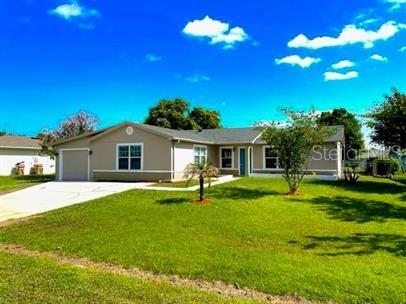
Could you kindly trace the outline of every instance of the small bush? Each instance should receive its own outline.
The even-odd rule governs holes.
[[[375,171],[377,175],[382,176],[392,176],[401,169],[398,161],[391,159],[379,159],[374,161],[374,165],[377,169]]]
[[[363,172],[367,175],[373,175],[373,170],[374,162],[379,158],[373,157],[375,158],[370,158],[366,160],[365,171]]]

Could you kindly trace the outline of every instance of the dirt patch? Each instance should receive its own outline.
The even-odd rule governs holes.
[[[37,215],[32,215],[34,216],[28,216],[19,218],[11,219],[1,222],[0,223],[0,229],[11,225],[17,224],[19,223],[28,221],[35,218],[39,218],[41,216]]]
[[[68,265],[85,269],[92,269],[141,279],[168,283],[174,286],[185,286],[207,292],[211,292],[228,297],[254,300],[277,304],[309,304],[313,303],[296,296],[274,296],[247,288],[239,287],[238,284],[230,285],[220,281],[211,282],[195,279],[182,278],[176,275],[164,275],[154,274],[150,272],[143,271],[135,267],[126,269],[113,264],[103,263],[96,263],[86,258],[64,257],[51,252],[42,252],[30,250],[19,246],[13,245],[0,244],[0,251],[7,253],[27,256],[45,258],[56,262],[63,265]]]
[[[202,205],[208,205],[212,204],[212,200],[208,199],[205,199],[201,201],[198,199],[194,201],[197,203],[195,204]]]

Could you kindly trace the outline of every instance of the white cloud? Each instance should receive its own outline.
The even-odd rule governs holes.
[[[210,77],[209,77],[205,75],[191,75],[193,76],[189,76],[184,79],[189,82],[196,83],[204,81],[208,81],[211,80]]]
[[[351,67],[355,66],[355,63],[349,60],[342,60],[336,63],[331,65],[332,68],[337,70],[338,69],[348,68]]]
[[[154,54],[147,54],[145,57],[147,61],[152,62],[154,62],[162,60],[162,57]]]
[[[369,18],[371,19],[367,19],[361,22],[359,22],[360,27],[361,26],[368,25],[374,23],[375,23],[379,20],[375,18]]]
[[[399,51],[402,52],[406,52],[406,46],[404,46],[400,48]]]
[[[370,30],[366,30],[362,28],[357,28],[357,26],[353,24],[345,26],[337,37],[324,36],[311,39],[307,38],[304,34],[300,34],[292,40],[288,42],[288,46],[294,48],[303,48],[318,49],[326,47],[341,46],[359,43],[363,44],[365,49],[373,47],[375,42],[379,40],[386,40],[397,34],[401,30],[406,28],[406,24],[397,23],[394,21],[390,21],[381,25],[381,27],[376,31]]]
[[[398,9],[400,8],[402,4],[406,4],[406,0],[383,0],[387,3],[392,5],[391,8],[393,10]]]
[[[247,34],[243,28],[237,26],[230,29],[229,24],[213,19],[208,16],[200,20],[196,20],[188,22],[182,30],[184,34],[189,35],[194,37],[198,37],[209,38],[211,44],[216,44],[220,43],[224,44],[224,48],[232,48],[235,43],[244,41],[249,38]]]
[[[370,58],[377,61],[381,61],[384,62],[388,60],[388,58],[383,56],[379,54],[372,54],[374,55],[370,56]]]
[[[324,79],[325,81],[338,80],[345,80],[355,78],[359,77],[358,76],[358,72],[354,71],[351,71],[346,73],[330,72],[330,71],[324,73]]]
[[[307,68],[311,66],[312,64],[320,62],[322,60],[319,58],[308,57],[302,58],[297,55],[290,55],[292,56],[287,56],[283,58],[279,59],[275,59],[275,63],[279,65],[280,64],[289,64],[293,66],[297,65],[303,68]]]
[[[94,9],[90,9],[80,5],[77,1],[73,1],[70,3],[68,3],[60,5],[53,9],[49,11],[49,13],[57,16],[62,18],[66,20],[68,20],[72,18],[76,18],[80,17],[84,18],[89,17],[95,17],[100,15],[98,11]]]

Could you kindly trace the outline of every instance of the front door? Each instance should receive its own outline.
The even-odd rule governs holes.
[[[244,176],[246,175],[246,156],[245,158],[246,149],[244,148],[240,148],[239,151],[239,175]]]

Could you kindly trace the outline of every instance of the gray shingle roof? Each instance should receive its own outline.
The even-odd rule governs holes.
[[[169,138],[167,139],[179,140],[210,144],[247,144],[255,142],[258,143],[264,143],[259,137],[262,131],[254,127],[236,128],[209,129],[197,130],[176,130],[139,123],[125,122],[124,123],[86,134],[73,138],[61,141],[55,144],[55,145],[85,137],[101,136],[105,133],[127,124],[137,126],[141,129]],[[342,126],[336,126],[337,132],[326,141],[331,142],[343,141],[344,137],[344,130]]]
[[[260,135],[262,131],[255,128],[249,127],[244,128],[234,128],[212,129],[204,129],[200,131],[188,131],[186,132],[197,134],[202,137],[211,142],[218,144],[222,144],[245,143],[251,143]]]
[[[0,147],[17,148],[38,149],[40,149],[40,143],[39,139],[21,136],[5,135],[4,136],[0,136]]]

